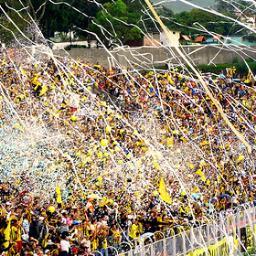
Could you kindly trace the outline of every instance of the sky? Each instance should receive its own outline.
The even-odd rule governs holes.
[[[178,0],[154,0],[152,1],[156,3],[159,2],[165,2],[166,7],[167,6],[175,12],[175,13],[183,11],[186,11],[193,8],[183,3]],[[192,3],[197,4],[204,7],[208,7],[212,6],[215,2],[215,0],[191,0]]]

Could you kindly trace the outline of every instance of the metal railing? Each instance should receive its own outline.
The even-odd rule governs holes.
[[[159,256],[194,255],[199,256],[212,255],[217,256],[234,255],[238,255],[246,251],[256,247],[256,208],[251,205],[243,205],[239,207],[225,212],[219,212],[217,220],[212,223],[193,228],[171,237],[165,237],[146,245],[141,243],[131,250],[127,252],[119,252],[119,255],[130,256]],[[116,255],[114,252],[108,253],[108,249],[106,255]],[[155,238],[160,236],[155,234]]]

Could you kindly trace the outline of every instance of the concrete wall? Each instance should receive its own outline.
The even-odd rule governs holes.
[[[115,65],[119,65],[123,67],[128,67],[132,66],[144,68],[149,68],[153,66],[162,65],[170,63],[184,63],[180,55],[179,57],[174,48],[152,47],[139,47],[137,48],[120,48],[107,52],[104,48],[96,49],[73,49],[67,53],[69,54],[72,58],[78,59],[82,59],[91,63],[98,63],[104,66]],[[243,48],[231,45],[226,46],[218,45],[204,45],[200,46],[184,46],[181,50],[186,53],[195,64],[213,64],[211,63],[220,64],[232,62],[235,58],[242,59],[242,57],[246,59],[251,58],[256,58],[256,47]],[[66,53],[62,52],[56,54],[65,55]]]
[[[80,49],[78,48],[74,48],[69,51],[63,51],[65,50],[58,51],[54,51],[54,53],[55,55],[64,56],[68,55],[75,59],[79,59],[94,64],[98,63],[104,66],[108,67],[110,64],[109,59],[111,59],[110,56],[110,54],[102,48],[82,48]]]

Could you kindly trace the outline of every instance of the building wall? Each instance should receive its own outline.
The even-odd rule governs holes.
[[[150,33],[152,34],[148,34],[144,36],[143,42],[143,46],[160,46],[160,34],[156,33],[158,34],[154,33]]]
[[[163,46],[176,47],[178,47],[179,46],[180,32],[174,31],[170,31],[170,36],[171,42],[169,39],[166,35],[166,33],[162,32],[160,34],[160,41]]]
[[[170,31],[171,42],[170,44],[170,40],[169,40],[164,32],[156,33],[152,33],[144,36],[144,39],[143,46],[155,46],[159,47],[161,45],[166,46],[164,47],[171,46],[179,46],[180,32],[172,31]]]

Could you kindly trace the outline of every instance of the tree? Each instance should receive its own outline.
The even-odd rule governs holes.
[[[0,0],[0,4],[1,8],[0,15],[1,26],[0,31],[2,41],[8,44],[8,43],[12,42],[14,38],[19,38],[20,40],[24,40],[24,36],[21,34],[25,34],[28,37],[34,41],[37,41],[38,35],[40,34],[37,27],[40,22],[44,16],[48,0],[21,0],[23,1],[16,0],[12,0],[8,1]],[[30,28],[30,31],[27,29]]]
[[[194,34],[203,33],[204,30],[206,30],[205,33],[207,33],[207,31],[212,32],[223,35],[227,35],[232,34],[236,31],[238,31],[240,27],[236,25],[233,25],[232,21],[207,12],[199,9],[193,9],[188,12],[182,12],[177,14],[170,18],[171,22],[168,23],[168,27],[171,29],[180,31],[184,34]]]
[[[255,6],[250,2],[252,1],[244,0],[235,0],[231,1],[223,0],[215,0],[216,9],[220,12],[227,15],[231,17],[235,17],[235,13],[240,13],[244,15],[255,15]]]
[[[45,14],[46,8],[46,7],[49,2],[48,0],[25,0],[25,2],[24,6],[28,6],[28,11],[31,16],[36,22],[40,23],[40,22],[43,18]]]
[[[142,15],[141,9],[135,9],[135,1],[115,0],[117,1],[105,3],[102,9],[98,11],[90,27],[92,31],[96,33],[107,47],[109,47],[114,43],[120,44],[124,44],[128,41],[133,40],[138,40],[142,39],[142,32],[139,27],[140,19]]]
[[[28,20],[27,22],[28,17],[29,16],[25,15],[25,11],[19,13],[19,14],[11,9],[12,8],[15,10],[19,10],[21,6],[17,0],[9,0],[7,5],[7,1],[1,0],[0,0],[0,4],[1,8],[0,13],[0,30],[1,42],[8,44],[13,41],[15,37],[19,37],[21,35],[20,31],[24,32],[29,24]]]
[[[217,12],[218,11],[222,13],[226,13],[230,14],[234,11],[234,7],[232,6],[233,5],[225,1],[221,0],[215,0]]]
[[[19,25],[22,31],[25,31],[27,26],[36,25],[39,27],[45,37],[48,38],[53,36],[55,31],[59,31],[68,32],[74,30],[81,34],[86,35],[86,33],[81,32],[81,29],[87,29],[90,22],[95,16],[100,7],[100,4],[104,4],[108,0],[99,0],[96,2],[89,0],[53,0],[55,1],[47,0],[0,0],[0,5],[7,14],[11,16],[14,22]],[[16,34],[18,33],[11,24],[8,24],[8,20],[2,10],[0,16],[1,24],[4,24]],[[0,29],[0,33],[3,37],[5,41],[9,41],[14,38],[12,34],[2,27]],[[19,15],[15,10],[22,10],[23,11],[19,11]],[[36,42],[36,38],[33,38]]]
[[[79,32],[77,34],[86,34],[81,32],[81,29],[87,29],[90,22],[94,17],[99,9],[99,6],[95,2],[87,0],[65,0],[63,1],[59,0],[57,1],[55,0],[56,4],[52,4],[52,3],[47,6],[47,12],[41,22],[41,26],[44,34],[47,38],[52,37],[55,31],[69,32],[70,30]]]
[[[11,8],[18,10],[22,9],[20,8],[25,8],[24,12],[22,13],[26,12],[35,20],[40,22],[40,21],[43,17],[45,13],[47,4],[49,3],[49,0],[21,0],[23,1],[15,0],[11,0],[7,1],[3,0],[0,0],[0,4],[3,9],[7,11],[11,11]]]

